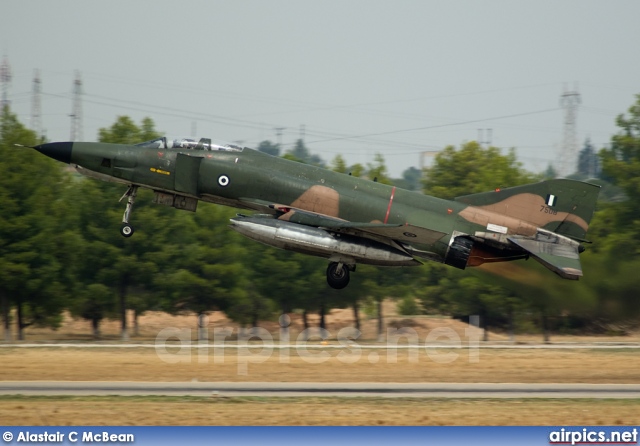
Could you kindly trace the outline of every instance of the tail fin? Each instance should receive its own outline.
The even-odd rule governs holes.
[[[594,213],[600,186],[579,181],[564,179],[555,179],[532,184],[503,189],[498,189],[494,191],[457,197],[457,201],[523,220],[542,228],[574,239],[584,241],[588,227]]]

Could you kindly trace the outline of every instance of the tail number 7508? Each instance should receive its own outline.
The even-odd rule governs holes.
[[[541,205],[540,212],[544,212],[544,213],[553,215],[557,215],[557,210],[555,210],[551,208],[548,206]]]

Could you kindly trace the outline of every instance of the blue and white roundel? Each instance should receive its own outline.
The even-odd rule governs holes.
[[[229,185],[230,184],[230,180],[228,176],[226,175],[220,175],[218,178],[218,184],[223,187],[225,187]]]

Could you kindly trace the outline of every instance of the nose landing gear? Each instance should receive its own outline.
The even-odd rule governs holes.
[[[122,221],[122,224],[120,230],[121,235],[128,238],[132,236],[134,232],[133,226],[129,224],[129,220],[133,205],[134,205],[137,193],[138,186],[130,185],[128,189],[119,201],[121,201],[127,196],[127,202]]]

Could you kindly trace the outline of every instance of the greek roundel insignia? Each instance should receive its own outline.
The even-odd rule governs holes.
[[[225,187],[229,185],[230,184],[230,180],[228,176],[224,175],[220,175],[218,178],[218,184],[223,187]]]
[[[548,194],[546,200],[546,205],[551,206],[551,207],[556,205],[557,198],[555,195],[551,194]]]

